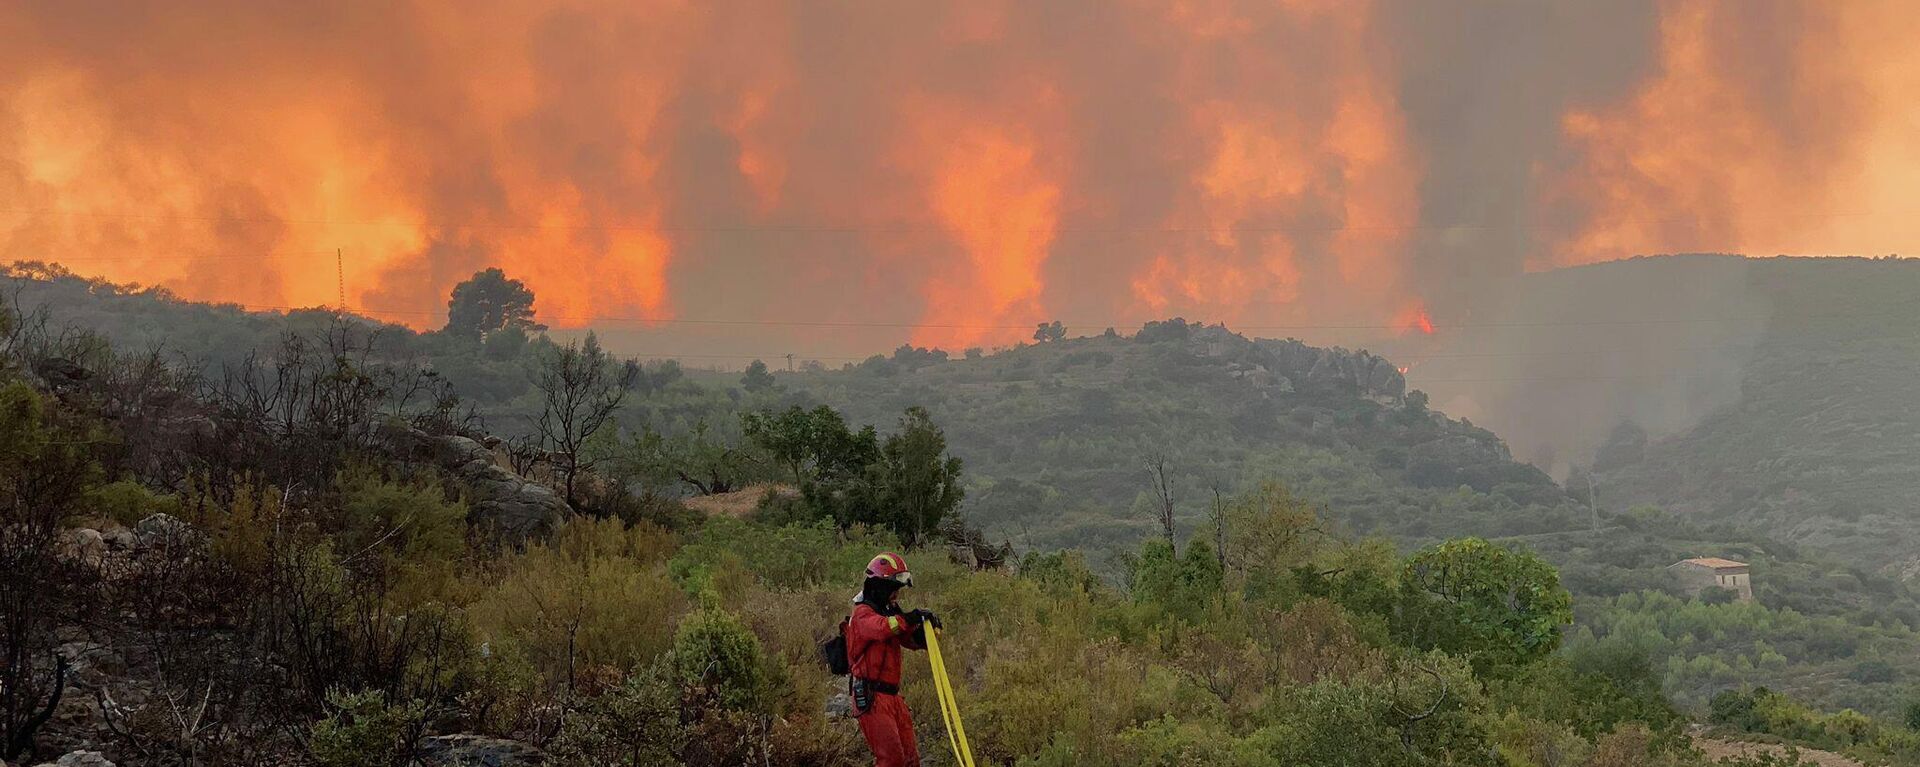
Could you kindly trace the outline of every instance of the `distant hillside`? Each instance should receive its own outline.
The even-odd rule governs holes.
[[[620,416],[623,428],[684,431],[705,425],[727,439],[743,409],[824,403],[842,409],[851,421],[889,428],[907,406],[926,406],[967,465],[967,514],[974,523],[1025,548],[1077,545],[1104,551],[1128,550],[1150,531],[1147,461],[1165,459],[1182,525],[1198,527],[1217,492],[1228,494],[1278,479],[1356,532],[1382,532],[1413,542],[1449,536],[1531,534],[1585,525],[1589,513],[1540,470],[1514,460],[1496,434],[1427,409],[1424,395],[1407,396],[1405,379],[1393,362],[1365,352],[1316,348],[1291,340],[1248,339],[1221,327],[1173,321],[1150,323],[1138,333],[1063,339],[963,359],[909,346],[843,369],[779,372],[773,391],[745,392],[729,378],[653,367]],[[26,308],[44,307],[55,321],[99,331],[120,348],[156,348],[203,363],[211,374],[276,345],[282,333],[313,333],[335,319],[326,311],[305,311],[283,316],[180,301],[161,291],[137,291],[59,273],[15,270],[11,295]],[[381,355],[423,360],[477,403],[490,428],[506,434],[524,428],[537,407],[526,375],[533,345],[478,344],[386,325],[380,331]]]
[[[1920,367],[1920,260],[1770,259],[1743,262],[1748,288],[1770,307],[1765,322],[1758,324],[1733,400],[1685,430],[1649,438],[1634,424],[1624,424],[1598,454],[1598,497],[1613,510],[1648,503],[1700,519],[1734,522],[1807,547],[1843,556],[1863,566],[1884,566],[1907,578],[1920,572],[1920,445],[1920,408],[1913,397]],[[1669,280],[1676,261],[1649,259],[1608,266],[1654,282]]]
[[[1450,535],[1535,533],[1583,524],[1588,513],[1535,467],[1514,462],[1496,434],[1425,409],[1424,394],[1405,396],[1403,376],[1389,361],[1364,352],[1315,348],[1290,340],[1249,339],[1222,328],[1175,321],[1152,323],[1133,336],[1106,335],[1034,344],[975,359],[944,360],[943,355],[907,349],[843,370],[783,377],[792,388],[844,409],[853,420],[887,424],[910,403],[926,406],[944,427],[978,484],[970,491],[969,516],[990,530],[1036,546],[1123,546],[1149,532],[1148,459],[1164,455],[1174,473],[1176,502],[1185,521],[1198,523],[1217,490],[1228,495],[1257,482],[1280,479],[1354,529],[1420,539]]]

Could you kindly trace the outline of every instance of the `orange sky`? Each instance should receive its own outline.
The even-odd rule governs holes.
[[[168,287],[187,297],[276,307],[335,303],[334,249],[344,251],[346,303],[420,328],[436,327],[452,284],[494,264],[533,287],[544,319],[562,328],[598,322],[633,329],[644,352],[786,349],[859,355],[906,341],[955,349],[1022,341],[1041,320],[1064,319],[1076,333],[1173,315],[1275,330],[1340,323],[1394,325],[1413,312],[1443,328],[1477,280],[1521,270],[1658,252],[1881,253],[1910,249],[1920,218],[1904,210],[1920,151],[1920,21],[1894,0],[1570,2],[1550,10],[1471,2],[1440,20],[1415,0],[919,4],[852,7],[799,2],[425,2],[298,9],[238,1],[198,5],[21,3],[2,7],[0,73],[0,259],[57,261],[80,273]],[[640,319],[714,320],[768,324],[650,324]],[[831,336],[797,322],[844,323]]]

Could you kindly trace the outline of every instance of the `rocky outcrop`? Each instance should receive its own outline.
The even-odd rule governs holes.
[[[1392,362],[1364,350],[1353,351],[1337,347],[1313,347],[1296,340],[1262,340],[1254,342],[1263,356],[1272,361],[1269,366],[1274,373],[1291,381],[1304,391],[1335,392],[1351,392],[1389,404],[1398,404],[1406,394],[1406,378]]]
[[[539,749],[520,742],[473,735],[446,735],[425,738],[420,742],[419,751],[422,763],[427,767],[529,767],[546,764],[548,756]]]
[[[1310,346],[1297,340],[1250,339],[1219,325],[1205,326],[1174,320],[1158,324],[1153,338],[1163,341],[1183,341],[1196,356],[1227,362],[1229,376],[1278,393],[1294,392],[1356,394],[1390,405],[1402,403],[1407,390],[1405,376],[1392,362],[1369,352]],[[1167,332],[1170,327],[1179,333]]]
[[[494,452],[479,441],[461,435],[435,435],[397,422],[383,430],[383,436],[390,450],[405,459],[434,463],[454,476],[466,488],[470,523],[491,528],[511,539],[522,539],[546,534],[572,511],[564,500],[549,488],[520,476],[496,461]]]

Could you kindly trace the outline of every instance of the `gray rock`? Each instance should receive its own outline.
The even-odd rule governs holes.
[[[165,545],[190,539],[197,536],[197,531],[188,523],[163,512],[150,515],[136,524],[134,530],[141,545]]]
[[[1376,358],[1364,387],[1367,393],[1390,398],[1397,401],[1404,397],[1406,389],[1405,377],[1394,364],[1383,358]]]
[[[476,462],[491,463],[491,453],[479,443],[465,436],[452,435],[431,438],[436,452],[436,458],[444,466],[458,466]]]
[[[541,535],[551,530],[571,512],[570,506],[549,489],[520,476],[496,461],[493,451],[480,441],[457,435],[432,435],[399,422],[382,426],[381,435],[389,450],[408,459],[432,462],[455,476],[466,487],[470,522],[479,526],[491,528],[508,538],[517,539]]]
[[[425,767],[524,767],[546,764],[547,755],[533,746],[515,741],[472,735],[448,735],[425,738],[421,741],[419,751]]]
[[[61,757],[51,764],[55,767],[115,767],[114,763],[106,759],[101,752],[93,751],[75,751]]]
[[[68,558],[78,561],[89,567],[98,568],[108,549],[107,545],[100,531],[89,528],[78,528],[64,531],[62,541],[64,552]]]
[[[139,537],[132,529],[121,527],[116,527],[102,533],[103,541],[110,551],[119,552],[129,551],[137,547],[139,543]]]

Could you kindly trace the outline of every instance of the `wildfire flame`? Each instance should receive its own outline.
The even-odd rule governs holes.
[[[1402,316],[1406,332],[1433,333],[1426,305],[1433,279],[1478,279],[1489,271],[1424,262],[1421,237],[1435,208],[1429,174],[1468,168],[1418,115],[1429,102],[1405,63],[1424,43],[1395,0],[1187,0],[1183,2],[890,4],[616,2],[343,4],[323,9],[223,0],[185,12],[176,3],[128,0],[108,18],[71,3],[0,4],[0,241],[0,259],[48,260],[112,280],[165,286],[186,297],[273,306],[335,303],[334,250],[344,250],[346,303],[424,328],[434,326],[452,284],[497,264],[535,290],[543,318],[563,328],[603,318],[724,318],[744,335],[763,319],[914,324],[913,343],[949,347],[1022,341],[1039,320],[1144,320],[1176,314],[1229,323]],[[1526,187],[1497,205],[1540,212],[1508,254],[1542,267],[1683,249],[1882,253],[1920,236],[1920,218],[1903,211],[1920,159],[1920,54],[1912,45],[1920,18],[1895,0],[1822,3],[1662,0],[1644,28],[1657,42],[1646,68],[1621,87],[1538,101],[1554,113],[1551,147],[1528,149]]]
[[[1405,308],[1397,317],[1394,323],[1395,327],[1400,334],[1404,335],[1408,333],[1417,332],[1424,335],[1434,335],[1435,327],[1427,308],[1422,304],[1416,303]]]
[[[1837,3],[1721,3],[1710,0],[1665,0],[1661,4],[1657,68],[1641,86],[1619,102],[1575,108],[1565,114],[1561,125],[1573,162],[1542,177],[1550,215],[1572,217],[1579,222],[1565,237],[1544,242],[1535,264],[1581,263],[1655,252],[1726,251],[1766,254],[1884,253],[1920,237],[1920,219],[1906,210],[1920,165],[1920,144],[1911,128],[1920,117],[1920,54],[1905,42],[1920,34],[1920,21],[1907,3],[1885,0]]]

